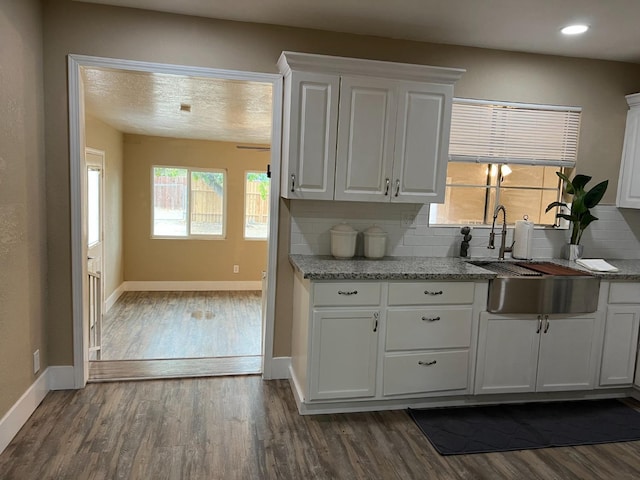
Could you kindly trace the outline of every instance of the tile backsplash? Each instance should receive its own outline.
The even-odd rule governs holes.
[[[428,227],[429,205],[368,203],[362,202],[332,202],[326,201],[292,200],[290,205],[291,217],[291,239],[290,252],[296,254],[330,255],[330,228],[340,222],[347,222],[360,232],[375,224],[387,232],[387,256],[429,256],[433,257],[458,256],[462,237],[459,227]],[[599,220],[592,223],[585,232],[581,242],[585,247],[585,258],[603,258],[640,259],[640,211],[618,208],[614,206],[598,206],[591,211]],[[568,230],[535,229],[533,236],[533,258],[559,258],[562,245],[569,239]],[[490,228],[473,228],[469,252],[472,257],[497,257],[497,250],[492,251],[487,249]],[[362,235],[359,235],[356,253],[357,257],[363,254]],[[509,228],[508,242],[512,242],[513,228]],[[499,237],[495,241],[499,246]]]

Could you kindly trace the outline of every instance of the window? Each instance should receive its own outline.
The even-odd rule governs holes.
[[[555,209],[545,213],[548,204],[560,198],[562,185],[555,172],[576,165],[581,108],[575,107],[523,104],[462,99],[454,99],[445,198],[445,204],[432,204],[430,208],[430,224],[491,224],[495,207],[499,204],[505,205],[510,223],[525,216],[535,223],[541,225],[556,225]]]
[[[225,172],[221,170],[211,170],[170,167],[153,167],[152,171],[153,199],[152,222],[152,236],[157,237],[169,237],[190,238],[225,237],[225,203],[226,197]]]
[[[244,225],[244,238],[249,239],[264,239],[268,238],[269,217],[269,196],[270,184],[266,173],[258,172],[246,172],[245,183],[245,202]]]

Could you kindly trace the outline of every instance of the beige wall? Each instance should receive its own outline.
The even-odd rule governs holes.
[[[38,1],[2,2],[0,6],[0,275],[0,419],[36,379],[32,369],[34,350],[40,349],[42,373],[47,366],[46,323],[46,246],[44,126],[41,9]]]
[[[640,90],[640,65],[587,60],[411,42],[373,37],[231,22],[80,3],[66,0],[46,0],[45,5],[45,59],[47,178],[47,198],[52,228],[49,237],[50,263],[50,324],[52,332],[52,363],[72,364],[70,246],[66,73],[66,54],[73,53],[136,60],[273,73],[277,72],[276,61],[282,50],[290,50],[466,68],[467,72],[456,87],[456,96],[527,102],[557,103],[584,106],[582,136],[578,171],[594,176],[594,182],[606,177],[612,181],[604,203],[612,203],[615,197],[626,110],[624,95]],[[286,310],[276,312],[274,352],[277,356],[289,353],[290,297],[290,271],[284,259],[279,262],[278,304]],[[280,255],[286,254],[286,245],[279,245]]]
[[[123,133],[98,119],[88,115],[85,120],[85,128],[86,146],[100,150],[105,151],[104,180],[105,196],[104,217],[104,294],[106,299],[124,282],[123,221]]]
[[[125,173],[124,191],[125,227],[125,280],[130,281],[257,281],[261,279],[261,272],[266,268],[267,252],[267,242],[263,240],[247,240],[243,239],[244,189],[245,171],[265,171],[270,157],[268,153],[237,149],[235,143],[200,141],[133,135],[126,134],[124,143]],[[151,239],[151,168],[155,165],[225,169],[227,173],[227,207],[226,238],[219,240]],[[232,270],[235,263],[240,266],[240,272],[234,275]]]

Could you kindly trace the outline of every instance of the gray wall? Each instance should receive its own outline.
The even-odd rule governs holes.
[[[36,0],[4,1],[0,4],[0,419],[38,377],[33,374],[33,351],[40,349],[41,372],[47,367],[47,351],[45,329],[46,285],[45,174],[42,45],[42,23],[40,3]]]

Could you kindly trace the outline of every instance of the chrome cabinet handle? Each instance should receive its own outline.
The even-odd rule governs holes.
[[[422,319],[422,321],[426,321],[431,322],[439,321],[441,318],[440,316],[434,317],[428,317],[424,316],[420,319]]]
[[[374,314],[374,324],[373,331],[374,333],[377,332],[378,326],[379,314],[380,313],[376,312]]]
[[[538,322],[536,333],[540,333],[542,326],[542,316],[540,315],[537,316]]]
[[[388,178],[386,178],[385,183],[385,190],[384,195],[387,196],[388,196],[390,185],[390,179]]]
[[[351,295],[355,295],[359,292],[357,290],[351,291],[345,291],[339,290],[338,293],[340,295],[350,296]]]
[[[291,174],[291,192],[294,192],[295,190],[295,174]]]
[[[431,366],[436,364],[437,362],[437,360],[434,360],[430,361],[418,361],[418,365],[425,366]]]
[[[433,296],[442,295],[443,293],[443,291],[442,290],[438,291],[431,291],[425,290],[424,293],[425,295],[429,295]]]
[[[546,334],[548,332],[550,324],[549,319],[549,315],[545,315],[544,317],[545,323],[544,333]]]
[[[398,178],[396,181],[396,186],[395,197],[398,197],[399,195],[400,185],[400,181]]]

